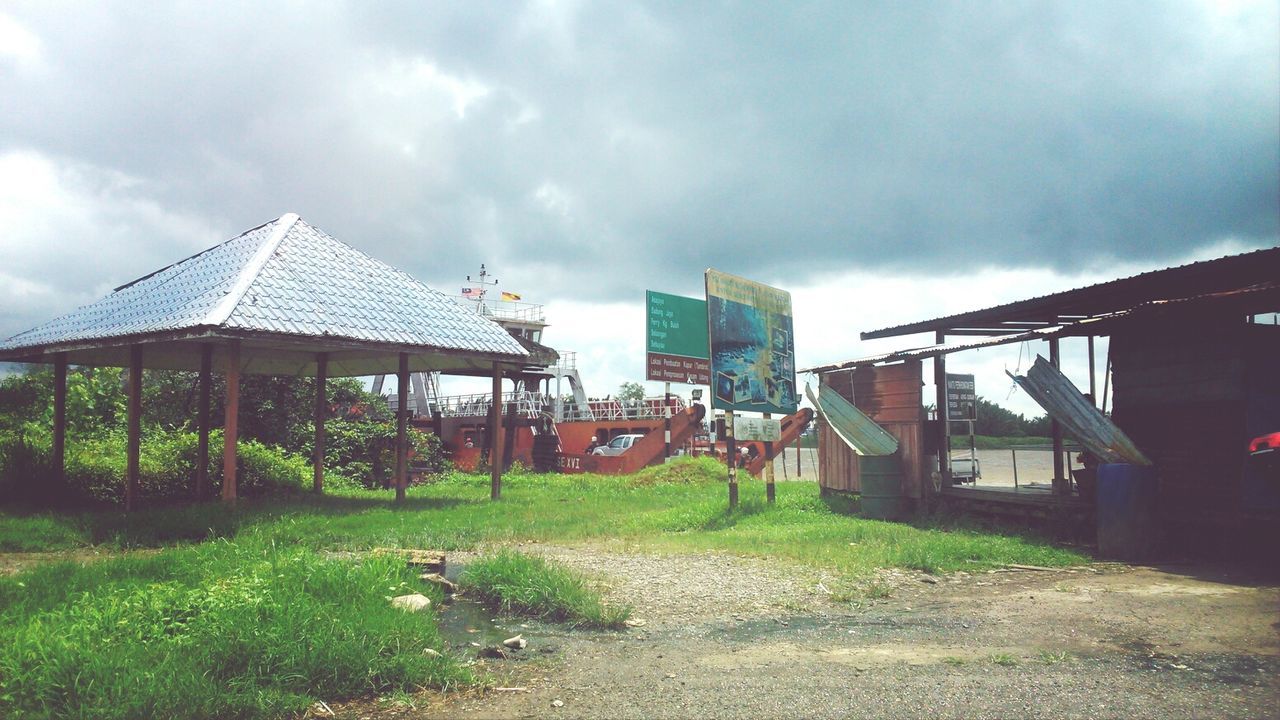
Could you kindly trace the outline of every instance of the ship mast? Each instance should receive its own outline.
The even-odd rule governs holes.
[[[479,285],[478,300],[482,315],[486,307],[484,301],[489,286],[496,286],[498,283],[496,277],[491,280],[486,280],[490,275],[487,271],[483,262],[477,280],[473,280],[472,275],[467,275],[467,281]]]

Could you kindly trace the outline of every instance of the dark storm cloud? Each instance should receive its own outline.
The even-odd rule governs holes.
[[[337,236],[444,289],[485,261],[546,296],[635,298],[647,286],[692,291],[704,266],[790,283],[843,268],[927,269],[982,265],[1093,267],[1114,260],[1174,258],[1228,236],[1269,246],[1280,231],[1280,64],[1275,3],[847,3],[440,3],[391,4],[210,4],[20,5],[10,13],[41,40],[42,67],[0,64],[0,91],[18,110],[0,114],[0,151],[24,149],[137,177],[157,203],[232,233],[292,210]]]

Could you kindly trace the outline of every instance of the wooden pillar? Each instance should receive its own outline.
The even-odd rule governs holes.
[[[127,465],[125,495],[125,511],[131,511],[135,506],[139,476],[141,405],[141,388],[143,355],[142,346],[134,344],[130,348],[129,381],[127,419]]]
[[[1087,347],[1089,367],[1089,393],[1095,407],[1098,407],[1098,398],[1096,392],[1095,346],[1095,338],[1092,334],[1087,337]]]
[[[408,366],[409,357],[407,353],[401,352],[399,356],[397,397],[398,401],[397,413],[396,468],[395,484],[396,490],[396,503],[403,502],[406,496],[407,480],[407,446],[408,392],[410,380]]]
[[[54,475],[52,479],[56,488],[61,489],[65,484],[65,452],[66,418],[67,368],[67,355],[64,351],[55,355],[54,370],[54,408],[52,450],[51,462]]]
[[[502,464],[501,456],[502,440],[502,368],[496,362],[493,367],[492,384],[492,408],[490,422],[491,449],[490,454],[491,476],[491,500],[498,500],[501,494]]]
[[[774,444],[771,442],[764,442],[766,463],[764,471],[765,473],[767,503],[772,504],[775,502],[776,495],[774,467]],[[764,413],[763,416],[766,420],[771,419],[771,413]]]
[[[234,502],[237,497],[237,450],[240,361],[240,340],[229,340],[225,371],[226,383],[224,426],[223,469],[222,500],[228,502]]]
[[[725,426],[726,448],[728,471],[728,485],[729,507],[732,511],[738,505],[739,493],[737,478],[737,451],[734,433],[734,410],[725,410]]]
[[[201,362],[198,383],[198,415],[197,419],[198,437],[196,479],[194,491],[197,500],[203,500],[208,497],[209,489],[208,471],[209,463],[210,404],[211,398],[213,344],[203,343],[201,349]]]
[[[934,363],[936,416],[939,424],[939,465],[942,487],[946,488],[952,486],[950,455],[950,428],[947,416],[946,375],[945,356],[940,354],[934,358]],[[925,482],[923,492],[927,498],[933,494],[933,482]],[[945,332],[937,331],[935,335],[935,343],[939,345],[945,343]]]
[[[317,353],[316,391],[314,409],[313,491],[317,494],[323,494],[326,432],[325,424],[327,411],[327,397],[326,390],[328,353]]]
[[[1053,451],[1053,477],[1052,481],[1053,493],[1061,495],[1069,494],[1069,482],[1064,479],[1063,447],[1063,430],[1058,420],[1051,420],[1051,428]],[[1060,369],[1059,338],[1051,338],[1049,342],[1050,346],[1050,361],[1054,368]]]

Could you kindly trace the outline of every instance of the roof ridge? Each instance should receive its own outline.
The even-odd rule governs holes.
[[[296,213],[286,213],[276,220],[277,226],[269,237],[258,249],[250,260],[243,266],[231,287],[205,318],[203,324],[213,326],[219,326],[226,322],[261,271],[277,249],[284,238],[300,219]]]

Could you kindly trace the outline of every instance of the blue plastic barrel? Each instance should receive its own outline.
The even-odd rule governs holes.
[[[1158,485],[1155,467],[1126,464],[1102,464],[1097,469],[1096,508],[1098,552],[1101,557],[1131,562],[1142,562],[1150,559],[1155,551],[1159,540],[1156,513]]]

